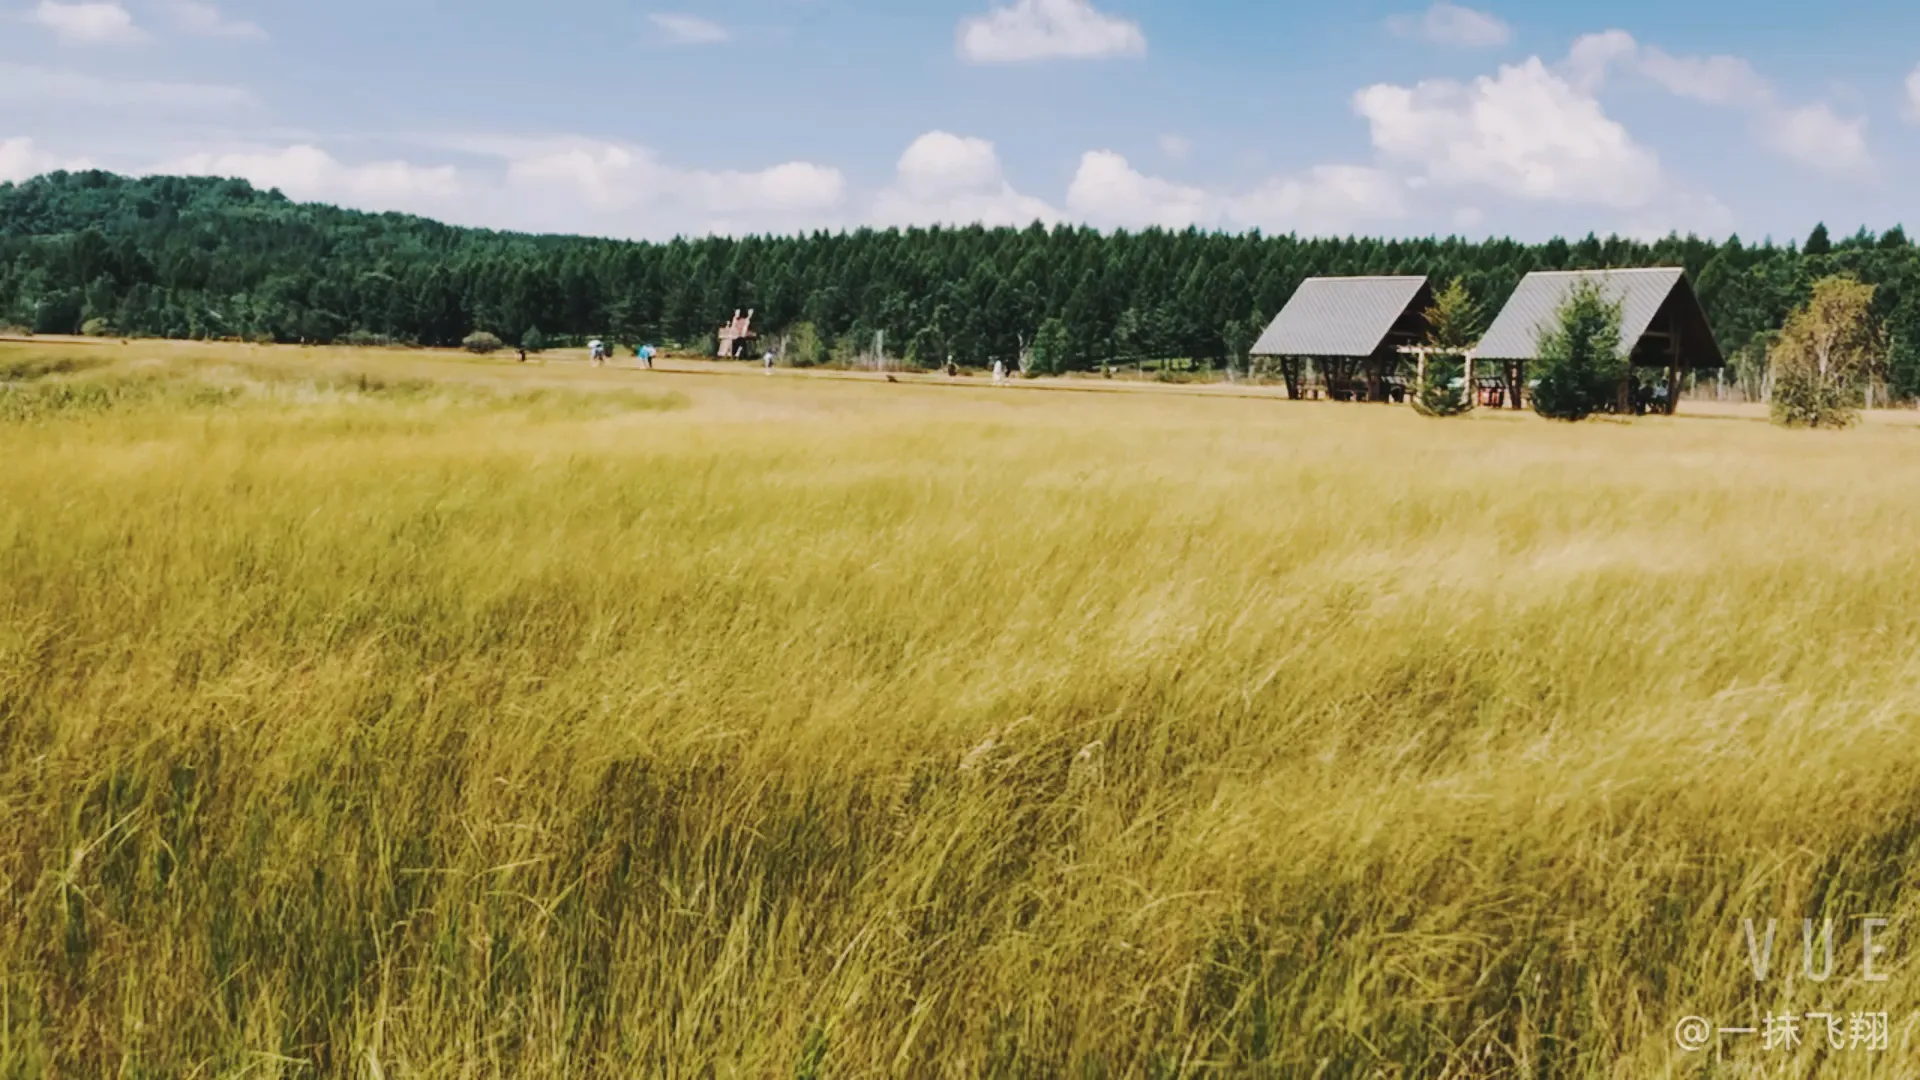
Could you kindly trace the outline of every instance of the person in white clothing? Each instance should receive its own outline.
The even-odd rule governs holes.
[[[1005,383],[1007,374],[1005,362],[1001,360],[996,360],[993,365],[992,372],[993,381],[997,384],[1001,384]]]

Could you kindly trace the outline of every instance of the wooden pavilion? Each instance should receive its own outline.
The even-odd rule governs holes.
[[[1593,283],[1606,301],[1619,305],[1622,316],[1622,350],[1634,369],[1623,383],[1616,409],[1621,412],[1675,412],[1685,373],[1724,367],[1725,361],[1702,306],[1682,268],[1655,268],[1588,271],[1542,272],[1527,275],[1474,352],[1477,362],[1502,366],[1509,389],[1506,396],[1512,408],[1523,408],[1525,365],[1538,359],[1541,336],[1553,328],[1559,311],[1579,283]],[[1664,381],[1644,389],[1637,374],[1649,370],[1664,371]]]
[[[1324,396],[1331,400],[1384,402],[1407,399],[1407,384],[1401,372],[1405,351],[1421,347],[1430,335],[1426,312],[1433,304],[1433,291],[1426,277],[1349,277],[1306,280],[1251,350],[1252,356],[1277,360],[1291,399]]]

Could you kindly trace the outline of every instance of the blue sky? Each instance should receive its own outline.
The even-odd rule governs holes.
[[[1052,221],[1390,235],[1704,234],[1799,239],[1818,220],[1842,232],[1906,222],[1920,199],[1908,178],[1920,164],[1920,5],[1864,0],[1788,5],[1767,2],[1327,3],[1143,0],[548,0],[540,5],[448,0],[0,0],[0,181],[61,167],[237,175],[301,198],[422,213],[465,224],[639,237],[924,223]]]

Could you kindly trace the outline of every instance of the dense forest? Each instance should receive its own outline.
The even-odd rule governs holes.
[[[296,202],[237,180],[124,177],[89,171],[0,186],[0,323],[39,332],[452,345],[479,329],[514,343],[533,333],[556,342],[603,334],[620,341],[703,345],[736,308],[756,308],[759,328],[796,335],[819,361],[865,347],[882,331],[894,355],[980,365],[1017,358],[1042,339],[1049,369],[1089,369],[1112,360],[1178,357],[1211,366],[1231,362],[1302,280],[1312,275],[1410,273],[1463,279],[1485,311],[1495,311],[1530,270],[1682,265],[1691,273],[1738,378],[1757,371],[1766,338],[1823,275],[1847,272],[1879,287],[1874,304],[1892,347],[1884,379],[1900,398],[1920,398],[1920,254],[1900,228],[1833,240],[1822,225],[1803,243],[1781,247],[1674,237],[1649,244],[1615,237],[1526,245],[1511,240],[1324,238],[1160,231],[1108,234],[1084,228],[866,230],[794,237],[712,238],[653,244],[464,229],[399,214],[370,214]]]

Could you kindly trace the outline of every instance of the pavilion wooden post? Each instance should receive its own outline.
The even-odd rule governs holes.
[[[1670,351],[1668,374],[1668,393],[1665,405],[1665,416],[1676,416],[1681,387],[1682,357],[1679,320],[1674,319],[1669,341]]]
[[[1455,350],[1441,349],[1428,346],[1404,347],[1397,351],[1402,355],[1416,356],[1418,363],[1418,382],[1409,396],[1409,402],[1417,401],[1420,395],[1424,394],[1427,382],[1430,358],[1436,356],[1459,356],[1463,359],[1466,402],[1470,407],[1477,407],[1479,402],[1477,387],[1475,382],[1477,350]]]
[[[1304,399],[1302,380],[1302,362],[1300,357],[1284,356],[1279,359],[1280,369],[1289,400],[1298,401]]]
[[[1429,354],[1423,349],[1418,352],[1416,381],[1408,398],[1409,403],[1417,409],[1421,408],[1424,401],[1428,383]]]

